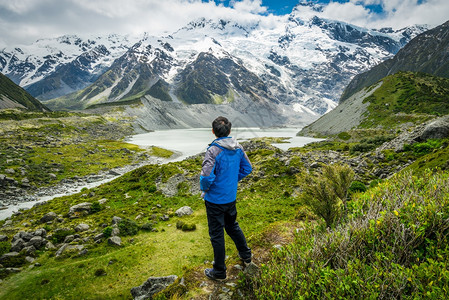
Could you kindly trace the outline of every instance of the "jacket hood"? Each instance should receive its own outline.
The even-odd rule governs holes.
[[[235,138],[231,137],[233,138],[224,138],[216,140],[213,142],[215,143],[222,147],[230,150],[234,150],[241,147],[240,146],[240,145]]]

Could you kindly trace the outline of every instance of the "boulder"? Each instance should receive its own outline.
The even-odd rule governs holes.
[[[165,289],[176,281],[178,277],[175,274],[170,276],[162,277],[151,277],[144,283],[140,286],[132,288],[131,291],[134,300],[151,299],[153,295]]]
[[[47,241],[43,238],[40,236],[34,236],[27,244],[27,245],[31,245],[33,246],[37,249],[39,249],[45,245],[46,245]]]
[[[182,207],[177,210],[176,210],[175,214],[179,217],[185,216],[187,215],[191,215],[193,213],[193,209],[188,206],[183,206],[185,207]]]
[[[112,224],[118,224],[122,219],[122,218],[115,216],[112,218]]]
[[[22,239],[20,238],[15,240],[12,242],[11,249],[9,249],[13,252],[20,252],[25,246],[25,241]]]
[[[86,224],[82,223],[80,224],[75,227],[75,231],[77,232],[81,232],[89,230],[90,226]]]
[[[41,224],[42,223],[46,223],[52,221],[57,218],[57,214],[54,212],[50,212],[46,214],[40,219]]]
[[[84,245],[70,245],[66,243],[64,243],[58,250],[55,254],[56,257],[58,257],[64,254],[69,253],[67,254],[72,254],[76,252],[78,252],[78,256],[79,255],[81,254],[85,247]]]
[[[120,237],[116,236],[115,236],[108,238],[108,242],[110,245],[117,246],[121,246],[121,242],[122,242]]]
[[[8,241],[8,237],[5,235],[0,235],[0,242],[3,242]]]
[[[25,252],[25,254],[29,256],[34,254],[36,250],[36,249],[33,245],[29,245],[31,246],[28,246],[24,248],[23,247],[23,251]]]
[[[91,211],[91,209],[92,203],[88,202],[84,202],[70,207],[69,211],[69,215],[72,217],[78,215],[86,215],[90,213]]]
[[[51,250],[56,248],[52,242],[48,241],[45,246],[46,251],[47,250]]]
[[[44,228],[40,228],[36,230],[35,230],[33,234],[35,236],[39,236],[43,238],[45,238],[47,236],[47,232]]]
[[[420,140],[422,141],[426,141],[429,139],[443,139],[449,137],[449,123],[447,120],[443,119],[438,119],[426,125],[421,135],[420,136]]]

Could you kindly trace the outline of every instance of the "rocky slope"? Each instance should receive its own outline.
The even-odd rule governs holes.
[[[365,73],[360,74],[354,77],[346,88],[341,97],[340,102],[344,101],[357,91],[374,83],[386,76],[393,74],[399,71],[406,71],[423,72],[447,78],[449,78],[449,54],[447,50],[449,46],[449,21],[439,26],[425,32],[413,39],[391,59],[386,60]]]

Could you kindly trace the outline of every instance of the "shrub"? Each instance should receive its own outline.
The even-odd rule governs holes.
[[[186,222],[181,221],[177,221],[176,226],[177,229],[182,229],[182,228],[185,223]]]
[[[55,230],[52,236],[53,240],[55,243],[59,243],[63,242],[68,235],[71,235],[75,233],[74,230],[67,228],[61,228]]]
[[[349,140],[351,137],[351,136],[348,132],[342,132],[338,134],[338,138],[347,141],[345,140]]]
[[[98,201],[94,201],[96,202],[93,202],[91,208],[91,212],[94,213],[99,212],[101,209],[101,205]]]
[[[98,277],[99,276],[105,276],[107,275],[106,271],[102,268],[98,268],[100,269],[96,269],[94,273],[94,275]]]
[[[103,230],[103,234],[105,238],[109,238],[112,234],[113,228],[110,226],[106,227]]]
[[[359,192],[365,192],[367,190],[366,185],[359,181],[353,181],[349,187],[348,192],[351,194]]]
[[[11,247],[11,243],[6,241],[7,242],[0,242],[0,257],[4,254],[9,252]]]
[[[151,231],[153,229],[153,225],[150,223],[146,223],[144,224],[139,228],[142,230],[147,231]]]
[[[260,275],[243,283],[249,285],[245,290],[253,292],[252,298],[259,299],[431,299],[446,299],[449,288],[449,273],[447,266],[449,262],[448,233],[449,203],[449,173],[432,175],[429,171],[425,176],[416,177],[408,173],[402,174],[363,194],[358,194],[353,201],[353,209],[348,216],[348,222],[331,231],[317,231],[311,226],[305,228],[293,243],[274,253],[272,259],[266,265],[262,265]]]
[[[305,202],[312,210],[316,215],[324,219],[327,227],[331,227],[341,215],[342,211],[341,204],[346,205],[347,192],[350,184],[355,174],[349,166],[329,165],[323,168],[323,174],[318,177],[307,176],[306,179],[307,184],[304,185],[304,189],[303,198]]]
[[[118,227],[120,231],[120,235],[124,236],[135,235],[138,233],[139,227],[136,222],[133,221],[128,219],[123,219],[118,223]]]
[[[182,231],[192,231],[196,230],[196,224],[186,223],[182,226]]]

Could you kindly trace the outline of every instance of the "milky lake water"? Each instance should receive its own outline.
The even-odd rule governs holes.
[[[163,130],[147,133],[135,135],[128,138],[127,142],[143,147],[156,146],[174,151],[178,154],[170,159],[162,160],[158,160],[157,163],[165,163],[173,161],[179,161],[202,152],[206,151],[208,146],[215,138],[210,128],[196,128],[194,129],[179,129]],[[309,143],[322,140],[313,138],[296,136],[297,132],[302,128],[273,128],[269,129],[253,128],[234,128],[230,136],[235,137],[239,142],[258,137],[283,137],[287,138],[286,143],[274,144],[273,145],[283,150],[287,150],[293,147],[301,147]],[[23,202],[12,205],[3,210],[0,210],[0,220],[4,219],[12,215],[15,210],[31,208],[35,204],[41,202],[50,200],[56,197],[73,194],[78,192],[84,187],[91,188],[114,179],[115,177],[90,183],[84,186],[75,186],[68,188],[64,194],[58,194],[39,197],[35,201]]]
[[[190,156],[206,151],[208,146],[215,138],[210,128],[197,128],[193,129],[179,129],[163,130],[147,133],[135,135],[128,139],[127,142],[141,146],[157,146],[174,151],[180,154],[175,160],[178,161]],[[239,141],[243,141],[257,137],[286,137],[288,143],[272,144],[283,150],[287,150],[293,147],[301,147],[312,142],[322,140],[313,138],[295,136],[301,128],[287,128],[271,128],[267,129],[259,128],[233,128],[230,136],[234,137]]]

